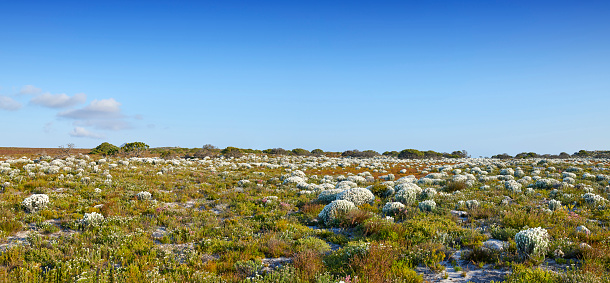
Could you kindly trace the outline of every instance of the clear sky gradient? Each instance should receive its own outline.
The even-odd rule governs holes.
[[[140,140],[152,146],[200,147],[204,144],[262,149],[280,147],[341,151],[351,149],[386,151],[410,148],[440,151],[467,150],[474,156],[489,156],[502,152],[572,153],[580,149],[610,149],[610,1],[491,1],[473,1],[11,1],[0,3],[0,146],[51,147],[73,142],[78,147],[94,147],[105,141],[118,145]]]

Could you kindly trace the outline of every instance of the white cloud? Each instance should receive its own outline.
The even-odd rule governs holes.
[[[70,110],[58,113],[58,116],[67,118],[78,119],[101,119],[118,118],[122,118],[122,116],[120,108],[121,104],[112,98],[108,99],[94,100],[88,105],[81,109]]]
[[[46,107],[53,108],[64,108],[74,106],[86,102],[86,95],[83,93],[78,93],[71,97],[65,94],[60,94],[54,95],[49,93],[46,93],[36,96],[30,100],[30,103]]]
[[[34,95],[39,94],[43,91],[41,89],[36,87],[32,85],[27,85],[23,86],[18,94],[23,95]]]
[[[70,132],[70,136],[75,137],[83,137],[97,139],[102,139],[106,137],[104,135],[92,132],[89,131],[84,128],[80,127],[76,127]]]
[[[126,121],[128,117],[122,114],[120,106],[122,105],[113,98],[108,99],[94,100],[88,105],[79,109],[69,110],[58,113],[58,116],[64,118],[75,119],[74,126],[81,127],[93,127],[97,129],[116,131],[131,128],[130,122]]]
[[[14,111],[19,109],[22,107],[21,103],[18,102],[11,98],[7,96],[0,96],[0,109]]]
[[[132,128],[130,124],[126,121],[122,119],[92,119],[90,120],[78,120],[74,122],[74,126],[85,126],[90,127],[90,126],[94,127],[98,129],[107,130],[111,130],[115,131],[120,130]]]

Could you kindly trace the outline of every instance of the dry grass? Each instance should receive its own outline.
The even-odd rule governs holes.
[[[355,271],[364,282],[376,283],[389,282],[393,279],[392,268],[393,263],[397,260],[398,254],[396,250],[390,247],[379,244],[372,244],[369,249],[367,255],[363,256],[357,256],[352,259],[349,266]]]
[[[23,156],[29,157],[33,157],[41,155],[48,155],[53,156],[57,155],[62,154],[62,150],[59,148],[33,148],[11,147],[0,147],[0,156],[22,157]],[[72,154],[88,154],[92,149],[80,148],[75,148],[72,150]]]
[[[324,263],[322,260],[322,255],[318,252],[314,250],[304,250],[293,255],[292,261],[293,265],[298,272],[300,278],[306,282],[315,282],[315,275],[322,273],[325,268]]]

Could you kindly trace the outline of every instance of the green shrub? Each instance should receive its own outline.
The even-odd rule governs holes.
[[[22,230],[23,226],[23,224],[19,221],[15,219],[11,219],[4,218],[0,219],[0,231],[2,231],[8,234],[11,234]]]
[[[312,153],[307,150],[300,148],[296,148],[292,150],[292,153],[298,156],[305,156],[312,155],[310,154]]]
[[[540,268],[529,268],[519,264],[514,264],[513,266],[512,273],[508,275],[505,282],[510,283],[553,283],[561,281],[561,277],[558,273]]]
[[[243,156],[242,150],[238,149],[240,148],[231,147],[227,147],[221,151],[221,154],[228,158],[232,157],[234,158],[238,158],[242,156]]]
[[[296,251],[301,252],[307,250],[311,250],[315,251],[319,253],[325,253],[329,251],[330,251],[330,247],[325,241],[318,238],[312,237],[309,237],[305,238],[297,239],[295,243],[296,247]]]
[[[490,233],[493,239],[499,239],[497,240],[507,241],[511,239],[514,239],[515,234],[520,231],[516,230],[518,229],[510,228],[502,228],[497,226],[490,228]]]
[[[92,149],[90,153],[91,154],[100,154],[104,156],[108,156],[115,155],[119,152],[120,148],[116,146],[107,142],[105,142]]]
[[[130,155],[136,156],[140,156],[146,151],[149,149],[149,145],[146,144],[142,142],[129,142],[131,143],[126,143],[120,148],[123,153]]]

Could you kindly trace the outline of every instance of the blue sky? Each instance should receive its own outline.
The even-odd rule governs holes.
[[[5,1],[0,4],[0,112],[2,137],[0,146],[51,147],[73,142],[78,147],[93,147],[105,141],[118,144],[140,140],[152,146],[200,147],[204,144],[262,149],[280,147],[341,151],[351,149],[386,151],[410,148],[441,151],[467,150],[474,156],[533,151],[540,153],[574,152],[580,149],[608,149],[610,134],[610,2],[604,1],[196,1],[180,3],[153,1]]]

